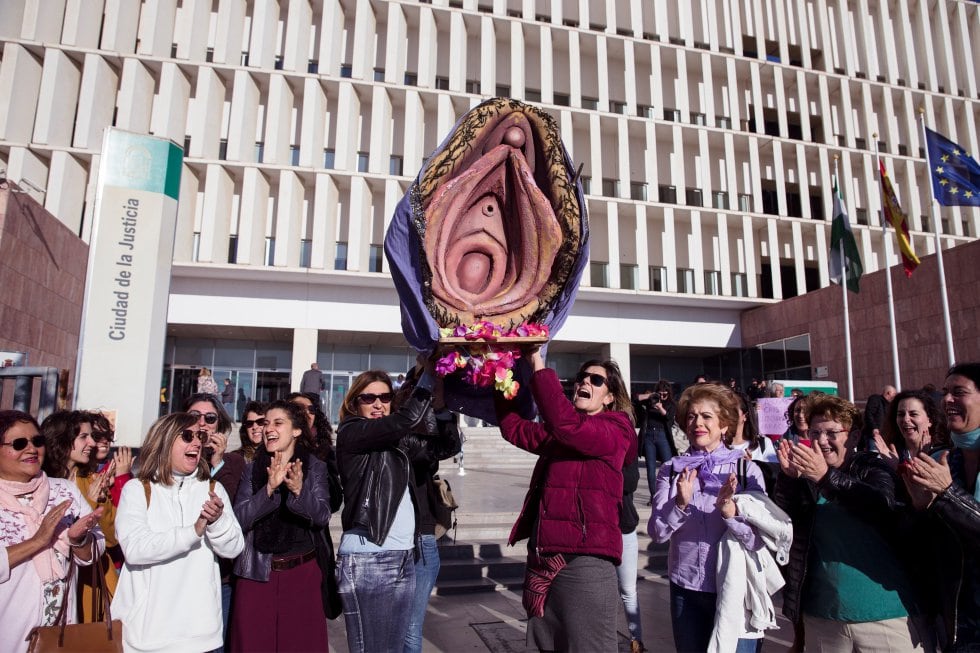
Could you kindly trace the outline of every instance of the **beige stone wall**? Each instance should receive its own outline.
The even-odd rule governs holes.
[[[17,186],[5,182],[0,187],[0,350],[27,351],[30,366],[50,366],[68,370],[73,377],[77,353],[88,252],[88,246],[67,227],[26,194],[16,192]]]
[[[948,367],[936,256],[925,256],[911,278],[906,278],[899,265],[891,269],[895,305],[896,325],[903,388],[919,387],[930,382],[940,387]],[[829,379],[839,382],[842,395],[847,396],[843,328],[843,306],[840,287],[831,286],[777,304],[748,311],[742,315],[741,324],[744,347],[750,347],[780,338],[810,333],[812,366],[829,366]],[[862,401],[893,380],[885,272],[881,271],[862,277],[860,294],[848,294],[855,392],[855,400]],[[973,242],[943,251],[956,359],[961,362],[980,360],[980,243]]]

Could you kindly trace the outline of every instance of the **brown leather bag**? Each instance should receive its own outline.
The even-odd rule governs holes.
[[[92,545],[92,563],[90,567],[92,575],[93,596],[101,596],[104,621],[80,624],[67,624],[67,609],[69,604],[74,604],[74,596],[69,594],[64,597],[55,625],[34,627],[27,637],[29,653],[114,653],[123,651],[122,632],[122,622],[111,619],[109,596],[104,573],[98,561],[96,545],[93,537]],[[75,570],[75,557],[71,554],[68,573],[69,580]]]

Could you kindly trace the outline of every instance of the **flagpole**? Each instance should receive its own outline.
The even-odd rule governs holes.
[[[842,276],[841,283],[843,302],[844,326],[845,357],[848,392],[848,399],[853,403],[854,399],[853,380],[853,375],[849,321],[849,312],[847,292],[847,271],[848,263],[845,255],[843,237],[839,243]],[[840,194],[839,178],[838,155],[834,154],[835,172],[835,177],[837,180],[838,193]],[[843,203],[842,195],[840,201]]]
[[[882,207],[880,215],[881,225],[884,244],[884,267],[886,282],[891,345],[894,376],[894,387],[901,392],[901,378],[894,305],[893,287],[892,287],[890,259],[891,252],[889,236],[887,230],[884,206],[884,199],[882,194],[881,165],[880,154],[878,146],[878,136],[875,132],[872,137],[875,143],[875,154],[879,177],[879,191]]]
[[[933,168],[929,153],[928,142],[925,128],[924,108],[919,108],[922,143],[926,153],[926,158],[930,193],[933,200],[931,207],[939,278],[941,303],[942,307],[945,333],[949,366],[952,367],[955,363],[955,358],[950,315],[939,227],[940,217],[938,206],[931,179]]]

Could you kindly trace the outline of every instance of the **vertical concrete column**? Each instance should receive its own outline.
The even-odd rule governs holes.
[[[780,215],[788,215],[786,192],[786,171],[784,165],[782,149],[783,143],[774,139],[771,143],[772,160],[772,164],[774,176],[773,180],[776,186],[777,200],[777,213]]]
[[[63,44],[86,48],[95,49],[99,47],[99,35],[105,2],[104,0],[68,0],[64,5],[64,21],[60,40]],[[50,6],[46,4],[45,11],[50,11]]]
[[[317,360],[318,348],[318,330],[309,328],[295,328],[293,336],[292,361],[291,366],[291,387],[293,392],[298,392],[303,373],[310,368],[311,364]]]
[[[510,43],[511,47],[510,58],[511,69],[510,73],[511,83],[511,95],[515,98],[525,98],[525,86],[526,82],[525,71],[526,67],[525,52],[525,41],[522,26],[519,22],[513,20],[510,24],[511,30],[511,34]]]
[[[236,70],[233,87],[229,121],[231,128],[228,135],[227,156],[228,160],[241,162],[254,161],[255,138],[257,127],[258,106],[260,98],[258,87],[251,75],[246,70]]]
[[[636,69],[635,50],[635,45],[633,41],[627,40],[623,41],[624,49],[624,66],[626,73],[626,79],[624,85],[625,95],[624,100],[627,106],[627,111],[632,115],[636,115],[637,99],[636,84],[631,77],[634,77]]]
[[[269,89],[266,106],[265,130],[264,139],[264,162],[282,165],[290,165],[291,161],[290,150],[292,135],[294,104],[294,94],[285,75],[274,73],[269,75]]]
[[[650,80],[651,94],[651,101],[655,111],[655,115],[662,117],[662,111],[665,105],[663,90],[663,83],[658,73],[662,69],[661,48],[653,44],[650,44],[651,72]]]
[[[369,172],[385,176],[388,172],[392,149],[392,132],[393,128],[392,117],[393,111],[390,97],[386,88],[382,86],[375,86],[372,92],[370,132],[370,149]],[[412,128],[411,133],[417,135],[416,131]]]
[[[725,109],[728,113],[731,123],[732,129],[741,129],[742,111],[740,96],[741,85],[736,66],[736,60],[732,58],[725,58],[727,81],[727,94],[724,99],[725,105]]]
[[[224,63],[234,65],[239,65],[243,49],[244,23],[246,15],[246,0],[219,0],[215,33],[214,59],[215,63]]]
[[[814,215],[811,210],[810,193],[810,172],[808,167],[807,154],[807,148],[801,143],[796,143],[794,147],[796,152],[796,160],[803,217],[811,219],[821,219],[823,215]]]
[[[405,123],[407,127],[404,131],[404,141],[402,145],[404,160],[404,169],[409,172],[421,169],[423,157],[426,155],[424,151],[424,139],[420,136],[424,131],[424,120],[425,114],[420,95],[416,90],[406,89],[404,97]]]
[[[558,118],[560,133],[563,134],[563,140],[570,159],[577,170],[578,164],[581,162],[576,159],[574,147],[574,135],[576,130],[573,120],[572,112],[567,109],[560,109]]]
[[[670,54],[675,55],[677,70],[677,79],[673,81],[675,102],[675,108],[680,111],[683,121],[688,121],[691,109],[691,103],[690,94],[692,91],[687,86],[688,73],[687,66],[687,59],[683,52],[679,50]],[[697,89],[692,90],[696,95]]]
[[[549,25],[542,25],[539,27],[540,49],[540,63],[541,97],[543,103],[550,104],[554,103],[554,72],[553,53],[552,30]]]
[[[660,180],[659,171],[659,165],[656,132],[656,127],[652,120],[646,120],[644,123],[644,135],[645,139],[644,156],[644,166],[646,174],[644,181],[647,183],[648,193],[647,201],[659,201],[658,192],[658,184]]]
[[[721,186],[720,190],[726,193],[728,197],[728,206],[732,209],[738,209],[738,181],[737,172],[738,158],[735,153],[734,134],[730,131],[725,133],[723,138],[724,146],[725,159],[723,163],[724,167],[723,174],[721,178]]]
[[[191,139],[190,148],[190,156],[217,160],[219,156],[226,91],[223,79],[218,75],[213,67],[198,67],[193,111],[188,122],[188,131]]]
[[[175,26],[174,40],[177,45],[177,58],[198,61],[204,61],[208,43],[208,35],[210,24],[212,0],[183,0],[183,4],[178,13],[179,22]]]
[[[977,98],[978,89],[977,68],[980,63],[975,61],[965,49],[956,53],[962,71],[961,80],[958,89],[966,92],[966,97]],[[969,34],[971,21],[975,24],[977,19],[974,11],[969,17],[967,12],[971,11],[965,3],[960,3],[948,8],[954,13],[950,18],[951,26],[955,24],[957,32],[961,35]],[[971,142],[977,143],[975,138]]]
[[[343,35],[346,18],[340,0],[323,0],[320,29],[321,35],[319,57],[319,70],[321,74],[339,75],[344,39]]]
[[[10,148],[7,161],[6,178],[16,182],[25,180],[42,189],[46,189],[48,182],[48,163],[39,157],[30,148],[14,146]],[[44,201],[45,192],[40,192],[29,187],[24,189],[30,197],[40,204]]]
[[[936,52],[933,40],[931,26],[933,22],[931,3],[924,0],[914,2],[918,15],[912,18],[911,22],[918,28],[914,36],[917,50],[930,53]],[[924,82],[929,90],[938,91],[937,56],[925,56],[922,61],[925,65],[925,70],[918,70],[918,82]],[[912,59],[916,59],[913,55]]]
[[[704,273],[706,269],[705,254],[706,248],[711,246],[711,241],[705,242],[704,234],[701,224],[701,212],[697,210],[691,210],[690,215],[691,232],[688,236],[687,247],[689,266],[693,271],[694,279],[694,292],[698,294],[705,294]]]
[[[377,29],[377,23],[372,4],[369,0],[357,0],[354,27],[354,39],[351,66],[352,78],[362,80],[373,80],[373,69],[375,65],[374,59],[376,48],[374,42]]]
[[[480,18],[480,52],[481,96],[495,96],[497,75],[496,66],[496,39],[493,19],[485,16]]]
[[[570,85],[570,100],[571,106],[578,108],[582,108],[582,90],[581,75],[577,74],[572,74],[570,69],[569,79]],[[569,62],[581,62],[581,56],[580,39],[578,31],[570,31],[567,33],[568,41],[568,58]]]
[[[793,247],[792,251],[796,253],[793,257],[794,268],[797,290],[797,294],[802,294],[806,292],[805,269],[805,255],[806,249],[804,248],[801,224],[798,220],[790,223]]]
[[[276,267],[299,267],[300,254],[304,213],[305,190],[301,179],[297,173],[291,170],[281,170],[279,177],[278,199],[275,226],[275,252],[274,263]]]
[[[398,181],[393,179],[387,179],[384,183],[383,229],[381,234],[386,234],[396,207],[404,195],[404,191]]]
[[[609,66],[607,46],[607,38],[601,34],[596,34],[597,81],[599,101],[599,109],[602,111],[610,111],[609,101],[610,97],[609,88]]]
[[[358,125],[361,109],[360,101],[351,83],[343,79],[338,86],[337,115],[337,125],[335,141],[335,167],[340,170],[356,171],[357,153],[360,141]]]
[[[338,188],[330,175],[325,173],[318,173],[315,178],[313,218],[311,266],[316,269],[333,269],[333,257],[336,247],[336,236],[340,198]]]
[[[762,192],[761,173],[762,169],[759,149],[759,136],[751,135],[748,140],[749,154],[749,168],[748,179],[751,187],[748,191],[752,205],[751,209],[753,213],[762,213]]]
[[[625,387],[629,392],[631,375],[630,356],[630,343],[605,343],[602,347],[602,358],[615,360],[618,365],[623,378]]]
[[[406,73],[406,64],[408,57],[407,21],[401,3],[388,3],[387,25],[385,37],[386,41],[385,52],[385,82],[392,84],[402,84]],[[490,20],[485,18],[484,22]]]
[[[68,152],[54,150],[51,154],[51,161],[44,200],[44,208],[54,215],[71,229],[73,233],[78,233],[82,222],[82,210],[85,200],[85,190],[88,173],[84,165]]]
[[[892,23],[891,28],[895,30],[897,38],[896,51],[904,53],[901,60],[896,62],[898,77],[903,78],[909,87],[916,88],[919,80],[919,74],[917,66],[917,59],[914,52],[917,47],[917,42],[913,34],[913,23],[915,18],[910,9],[908,0],[896,0],[895,15],[901,18]]]
[[[301,101],[302,123],[302,131],[300,135],[300,165],[306,167],[322,167],[327,117],[327,108],[326,95],[320,81],[314,77],[306,77],[304,81],[304,87]]]
[[[419,42],[417,79],[419,86],[425,88],[435,88],[435,79],[437,71],[438,57],[438,31],[432,9],[424,5],[420,5],[418,16]],[[445,53],[447,57],[454,56],[449,53]]]
[[[286,29],[283,47],[283,69],[290,71],[306,73],[308,66],[310,43],[310,28],[312,24],[313,13],[309,0],[289,0],[288,7]]]
[[[771,216],[766,218],[767,241],[766,242],[767,255],[770,263],[770,277],[773,290],[773,297],[777,299],[783,299],[783,294],[781,284],[779,245],[777,218]]]
[[[621,288],[620,262],[621,258],[620,251],[620,232],[619,227],[618,204],[615,202],[606,202],[606,221],[608,252],[608,279],[610,288]]]
[[[58,146],[71,146],[71,138],[78,98],[81,76],[81,72],[73,60],[60,50],[48,48],[45,53],[37,104],[37,113],[34,124],[33,141],[38,144]]]
[[[632,177],[631,170],[631,150],[630,146],[631,142],[629,130],[629,122],[626,116],[616,116],[615,121],[617,133],[617,176],[620,188],[620,192],[619,196],[622,198],[630,198]]]
[[[742,250],[740,253],[740,261],[744,262],[744,267],[740,270],[746,274],[747,280],[747,295],[754,298],[759,297],[759,292],[757,276],[758,274],[758,268],[756,264],[756,258],[758,250],[755,243],[755,231],[752,217],[748,215],[742,215]]]
[[[174,40],[174,32],[176,13],[176,0],[145,0],[139,13],[138,44],[137,53],[143,55],[149,55],[157,57],[169,58]]]
[[[449,96],[445,94],[439,94],[437,97],[437,108],[436,133],[441,136],[447,134],[457,119],[455,108]]]
[[[235,184],[227,169],[220,165],[211,164],[207,166],[205,181],[203,209],[201,219],[198,262],[227,263],[231,216],[234,196]]]
[[[20,33],[20,37],[26,40],[44,43],[57,43],[60,39],[62,33],[65,10],[66,0],[25,0],[24,12]]]
[[[154,97],[153,110],[151,121],[151,131],[155,135],[171,139],[178,143],[183,143],[186,129],[188,100],[190,95],[190,82],[178,66],[172,63],[163,63],[159,84],[159,93]]]
[[[122,129],[144,133],[149,131],[152,113],[153,97],[155,82],[151,72],[138,60],[134,58],[125,58],[123,62],[121,79],[117,99],[118,110],[116,117],[116,126]]]
[[[636,238],[636,259],[638,279],[637,289],[640,291],[650,291],[649,258],[649,241],[646,205],[642,203],[637,203],[634,205],[636,228],[635,236]]]
[[[945,72],[945,82],[942,75],[938,78],[939,83],[945,86],[945,92],[955,95],[960,87],[957,80],[957,68],[950,36],[951,27],[946,3],[937,3],[931,15],[932,24],[938,23],[937,38],[934,44],[937,50],[928,50],[936,54],[929,59],[941,64],[939,68]]]
[[[731,273],[732,269],[731,260],[731,252],[729,240],[729,233],[727,215],[723,213],[719,213],[715,215],[717,222],[717,250],[715,263],[717,267],[715,269],[719,271],[721,284],[720,289],[721,294],[725,296],[732,296]]]
[[[278,24],[280,12],[280,6],[278,0],[253,0],[253,5],[251,25],[251,38],[249,46],[249,66],[270,69],[274,68],[277,51],[278,35]],[[337,74],[338,70],[331,70],[329,74]]]
[[[600,116],[595,112],[590,112],[588,116],[588,128],[590,165],[592,177],[593,193],[598,195],[601,194],[602,181],[605,173],[603,167],[603,139]]]
[[[677,255],[676,257],[677,246],[675,212],[673,206],[665,206],[663,210],[664,227],[662,252],[663,256],[663,265],[666,271],[667,291],[674,293],[678,292],[677,277]]]
[[[104,14],[100,17],[102,21],[101,38],[101,49],[128,54],[135,53],[139,26],[140,4],[126,0],[105,0]],[[82,10],[88,12],[87,3]]]
[[[247,166],[243,168],[241,198],[238,225],[236,263],[246,265],[260,266],[265,264],[264,257],[270,194],[270,183],[259,168]]]
[[[358,175],[350,178],[350,212],[348,242],[347,271],[366,272],[367,268],[371,231],[373,222],[371,192],[366,180]]]
[[[712,68],[712,56],[703,51],[698,58],[700,62],[701,76],[701,84],[705,91],[701,94],[699,111],[705,114],[707,124],[714,127],[717,123],[716,120],[717,112],[715,107],[713,87],[715,86]]]
[[[31,141],[41,85],[43,67],[41,62],[34,57],[27,49],[16,43],[9,42],[4,45],[3,57],[0,61],[0,97],[7,98],[18,97],[18,102],[0,102],[0,140],[17,143],[27,143]]]
[[[102,56],[88,52],[85,56],[79,96],[79,103],[76,117],[73,144],[75,148],[100,149],[105,128],[111,125],[115,104],[118,77],[115,71]]]
[[[449,60],[449,87],[451,91],[460,92],[465,91],[467,64],[467,53],[469,40],[462,13],[452,11],[449,15]]]
[[[195,220],[200,183],[196,171],[185,163],[182,167],[176,225],[174,247],[173,261],[183,263],[192,261],[193,255]]]
[[[777,66],[772,67],[775,90],[775,106],[779,128],[779,134],[785,137],[788,135],[788,124],[787,113],[789,109],[786,95],[785,82],[783,78],[783,69]]]

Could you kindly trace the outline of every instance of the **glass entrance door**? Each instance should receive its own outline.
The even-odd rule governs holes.
[[[348,373],[332,373],[325,376],[329,379],[327,389],[326,398],[327,404],[326,409],[328,417],[333,424],[339,423],[339,412],[346,394],[352,382],[353,375]]]

